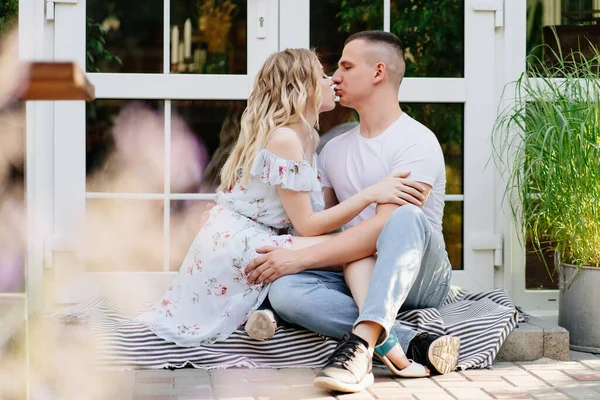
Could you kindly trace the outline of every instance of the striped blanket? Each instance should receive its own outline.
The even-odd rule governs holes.
[[[334,339],[321,336],[311,331],[289,327],[279,327],[272,339],[265,341],[254,341],[241,329],[224,341],[201,347],[181,347],[158,337],[143,325],[132,321],[131,317],[147,310],[150,305],[130,300],[120,301],[103,297],[88,303],[61,309],[52,314],[65,323],[87,321],[98,348],[95,363],[101,369],[147,369],[192,367],[208,369],[239,366],[257,368],[319,367],[324,365],[337,343]],[[439,309],[414,310],[401,313],[398,318],[400,322],[419,331],[457,336],[462,340],[458,369],[490,367],[507,335],[517,326],[518,313],[507,291],[501,290],[472,294],[453,287],[447,299]]]

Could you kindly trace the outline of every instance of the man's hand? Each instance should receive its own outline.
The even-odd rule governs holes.
[[[293,274],[303,270],[302,264],[299,260],[297,252],[291,250],[270,246],[264,246],[255,250],[261,255],[255,258],[246,268],[245,272],[248,277],[248,282],[251,284],[270,283],[282,276]]]

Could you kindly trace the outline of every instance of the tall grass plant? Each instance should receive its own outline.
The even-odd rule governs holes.
[[[527,60],[527,69],[515,83],[513,98],[505,97],[510,105],[498,118],[492,137],[496,164],[505,175],[507,180],[506,197],[510,202],[514,218],[521,229],[521,239],[532,240],[536,250],[540,255],[549,250],[559,251],[563,262],[580,266],[600,267],[600,52],[594,48],[594,56],[586,58],[581,52],[574,52],[567,55],[553,53],[558,64],[550,65],[531,55]],[[553,51],[547,47],[543,51]]]

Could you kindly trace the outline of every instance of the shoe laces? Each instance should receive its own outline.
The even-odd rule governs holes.
[[[343,364],[350,360],[354,357],[356,353],[361,351],[360,342],[354,340],[350,337],[345,337],[340,342],[334,351],[331,361],[333,363],[339,363]]]
[[[410,346],[407,356],[421,363],[425,363],[429,366],[427,355],[428,349],[431,343],[429,333],[424,332],[417,334],[414,339],[414,345]]]

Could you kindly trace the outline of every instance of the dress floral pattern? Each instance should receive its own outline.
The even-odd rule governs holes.
[[[315,166],[315,154],[312,165],[305,160],[300,162],[285,160],[263,149],[255,157],[248,183],[243,186],[239,181],[230,191],[217,193],[216,205],[211,209],[209,218],[195,238],[173,283],[151,310],[137,317],[160,337],[182,346],[194,346],[210,344],[225,339],[245,322],[251,313],[258,308],[266,297],[269,285],[249,285],[243,270],[257,255],[255,249],[265,245],[271,245],[287,248],[291,247],[293,229],[275,188],[279,185],[286,189],[309,192],[313,209],[318,212],[324,210],[324,199]]]

